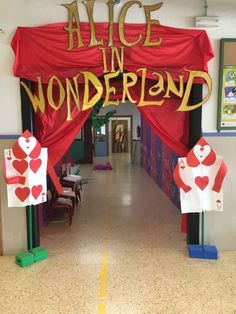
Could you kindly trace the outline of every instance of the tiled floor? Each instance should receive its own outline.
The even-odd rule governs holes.
[[[71,228],[66,221],[51,223],[42,233],[42,244],[48,249],[49,259],[23,269],[15,265],[13,257],[0,257],[0,313],[7,314],[47,313],[78,314],[138,314],[199,313],[203,314],[220,313],[236,313],[236,252],[220,252],[220,259],[216,261],[190,259],[187,255],[185,238],[180,232],[180,216],[177,210],[167,198],[138,165],[131,165],[126,156],[123,156],[123,163],[116,155],[111,162],[114,168],[112,171],[91,171],[91,167],[83,166],[82,175],[93,179],[83,189],[82,202],[76,211]]]

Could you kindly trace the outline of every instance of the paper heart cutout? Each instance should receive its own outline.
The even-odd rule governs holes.
[[[205,176],[201,177],[199,176],[195,178],[195,184],[203,191],[207,186],[209,182],[209,177]]]
[[[37,186],[33,186],[32,189],[32,194],[35,200],[37,199],[41,192],[43,187],[41,186],[43,185],[39,185]]]
[[[32,159],[29,164],[31,170],[35,173],[37,172],[40,167],[42,163],[42,160],[40,159],[35,159],[37,160]]]
[[[202,145],[204,146],[199,145],[195,145],[193,149],[193,151],[195,155],[199,162],[201,162],[210,154],[211,148],[209,145]]]
[[[37,142],[36,138],[32,136],[28,138],[21,136],[20,138],[19,136],[18,142],[21,149],[28,155],[31,153],[36,146]]]
[[[28,162],[25,160],[14,160],[12,164],[15,169],[21,174],[25,174],[23,173],[27,170],[28,166]]]
[[[24,202],[29,195],[30,193],[30,189],[27,187],[22,188],[18,187],[15,191],[15,193],[18,198],[21,202]]]

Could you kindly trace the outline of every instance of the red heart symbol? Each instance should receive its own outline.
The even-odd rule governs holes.
[[[11,157],[7,157],[7,160],[11,160],[13,158]]]
[[[15,191],[16,196],[18,197],[21,202],[24,202],[29,195],[30,193],[30,189],[27,187],[22,188],[18,187]]]
[[[21,174],[23,174],[26,170],[28,168],[28,164],[26,160],[14,160],[12,164],[15,169]]]
[[[206,176],[204,176],[202,177],[199,176],[195,178],[195,184],[202,190],[204,190],[207,186],[209,182],[209,178]]]
[[[34,173],[36,173],[40,167],[42,163],[42,160],[40,159],[35,159],[37,160],[32,159],[29,164],[31,169]]]
[[[37,199],[40,194],[42,190],[42,185],[37,185],[39,186],[33,186],[32,189],[32,194],[35,200]]]

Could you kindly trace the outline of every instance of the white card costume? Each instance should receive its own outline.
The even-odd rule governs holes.
[[[180,189],[181,209],[182,214],[189,213],[207,211],[215,210],[219,211],[223,211],[223,197],[222,184],[227,171],[227,168],[221,156],[217,156],[208,143],[202,138],[201,138],[189,153],[186,158],[179,158],[174,173],[174,178],[175,182]]]
[[[7,187],[8,199],[8,207],[23,207],[29,205],[36,205],[46,201],[47,187],[46,181],[48,157],[47,154],[47,148],[42,148],[35,137],[28,131],[25,131],[14,144],[13,149],[4,149],[5,161],[5,166]]]

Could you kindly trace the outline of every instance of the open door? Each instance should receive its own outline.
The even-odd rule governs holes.
[[[112,153],[128,152],[128,121],[126,120],[118,120],[114,121],[113,119],[112,124]]]
[[[105,126],[102,126],[97,130],[94,131],[94,155],[97,156],[108,156],[108,129],[107,125],[103,125]]]

